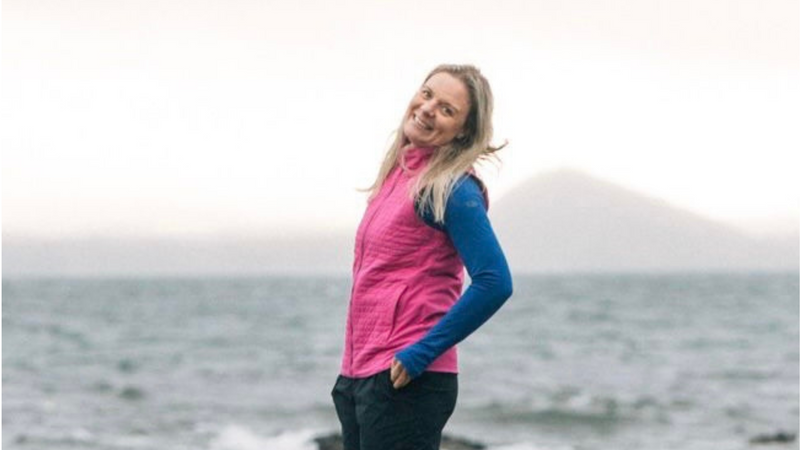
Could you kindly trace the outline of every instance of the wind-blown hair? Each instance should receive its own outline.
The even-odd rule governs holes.
[[[449,143],[435,149],[426,167],[416,175],[416,180],[412,184],[409,194],[420,210],[432,212],[436,223],[443,223],[447,200],[457,180],[471,169],[476,162],[490,157],[507,144],[495,147],[491,145],[493,133],[492,117],[493,109],[493,97],[489,83],[476,67],[469,65],[457,65],[443,64],[433,69],[423,81],[426,82],[437,73],[445,72],[458,79],[464,84],[469,94],[470,108],[463,128],[463,137],[454,139]],[[402,164],[402,150],[410,143],[403,130],[409,111],[405,111],[392,143],[385,156],[374,183],[367,190],[372,198],[377,194],[392,169],[398,164]]]

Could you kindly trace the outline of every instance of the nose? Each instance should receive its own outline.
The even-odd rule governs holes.
[[[432,115],[434,110],[434,106],[433,101],[430,100],[425,102],[421,105],[420,109],[424,114],[428,116]]]

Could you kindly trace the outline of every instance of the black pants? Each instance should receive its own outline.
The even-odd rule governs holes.
[[[453,411],[456,403],[458,389],[457,374],[426,372],[399,390],[394,389],[390,380],[389,369],[367,378],[357,379],[339,376],[332,391],[332,395],[337,414],[342,426],[342,434],[345,450],[439,450],[442,430]]]

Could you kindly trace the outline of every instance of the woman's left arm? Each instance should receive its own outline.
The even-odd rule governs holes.
[[[444,228],[459,254],[471,279],[471,284],[454,305],[430,331],[419,341],[397,353],[392,368],[392,379],[398,388],[395,374],[406,372],[408,379],[416,378],[437,358],[448,349],[464,339],[489,319],[512,294],[512,281],[507,262],[489,221],[485,201],[478,182],[470,176],[465,176],[454,188],[446,207]],[[426,222],[432,226],[432,220],[426,216]]]

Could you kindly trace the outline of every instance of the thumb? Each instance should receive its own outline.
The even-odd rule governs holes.
[[[395,358],[392,361],[391,365],[390,376],[390,380],[393,382],[398,378],[402,369],[402,366],[400,362]]]

